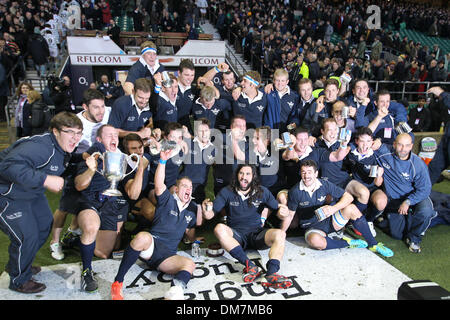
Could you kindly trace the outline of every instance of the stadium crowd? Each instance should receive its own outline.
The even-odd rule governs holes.
[[[141,57],[130,69],[121,94],[109,88],[109,79],[103,77],[83,94],[82,112],[76,113],[70,97],[70,77],[54,83],[52,97],[57,113],[52,120],[30,84],[20,83],[17,93],[18,136],[35,135],[19,141],[0,153],[0,183],[1,229],[11,240],[7,269],[10,275],[10,289],[25,293],[42,292],[46,286],[32,279],[32,274],[40,271],[31,262],[51,233],[50,251],[53,259],[64,260],[63,247],[79,246],[82,264],[81,286],[87,292],[97,291],[98,285],[92,266],[92,257],[109,258],[122,247],[124,253],[110,293],[113,300],[123,299],[124,276],[137,259],[145,260],[149,267],[174,275],[166,299],[181,299],[195,269],[193,259],[177,255],[178,243],[200,241],[194,229],[219,216],[214,232],[223,249],[243,265],[243,281],[250,283],[264,274],[246,255],[246,248],[270,249],[263,285],[278,288],[289,288],[293,282],[279,273],[287,230],[304,237],[310,247],[319,250],[342,248],[366,248],[384,257],[392,257],[394,252],[376,240],[376,226],[396,239],[403,240],[412,253],[421,253],[421,241],[428,228],[448,221],[434,210],[430,196],[432,187],[448,164],[449,156],[441,144],[429,167],[412,151],[416,132],[432,128],[427,115],[424,96],[408,113],[408,105],[397,102],[385,88],[373,93],[368,79],[422,79],[420,70],[425,68],[427,81],[447,81],[449,55],[398,38],[395,32],[384,32],[390,24],[410,26],[411,20],[422,8],[418,5],[380,3],[386,28],[376,31],[364,29],[366,1],[351,1],[335,6],[325,1],[286,1],[275,6],[275,1],[209,1],[209,9],[223,38],[231,31],[249,61],[254,54],[260,58],[239,80],[225,62],[199,75],[190,60],[182,60],[175,74],[167,73],[158,59],[158,48],[151,40],[141,43]],[[5,60],[17,61],[24,52],[31,52],[34,37],[46,40],[49,57],[53,44],[61,51],[66,30],[52,31],[64,18],[60,4],[51,0],[34,3],[2,2],[1,15]],[[204,1],[185,1],[176,12],[159,1],[112,3],[103,0],[97,3],[81,2],[83,28],[103,29],[111,27],[111,20],[124,11],[133,17],[136,30],[183,30],[187,26],[195,27],[206,18]],[[446,125],[450,108],[449,93],[437,85],[425,92],[443,112],[437,126]],[[438,33],[448,30],[448,11],[433,9],[415,21],[418,31],[433,19]],[[106,173],[117,162],[127,164],[127,176],[113,184]],[[45,190],[62,193],[58,209],[52,214],[45,200]],[[123,225],[129,218],[138,223],[131,242],[122,244]],[[390,44],[401,51],[393,66],[382,59],[381,52]],[[213,190],[206,190],[210,169],[213,174]],[[335,45],[330,38],[335,29],[341,40]],[[47,41],[46,34],[62,37],[53,43]],[[72,218],[69,230],[62,234],[67,217]],[[448,143],[450,128],[447,124],[443,144]],[[32,56],[35,66],[47,64]],[[299,20],[294,16],[293,8],[302,12]],[[355,239],[349,238],[344,229],[356,235]],[[41,76],[46,74],[45,68],[37,68]]]

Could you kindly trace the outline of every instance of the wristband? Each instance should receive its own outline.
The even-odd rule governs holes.
[[[159,162],[159,164],[166,164],[167,162],[167,160],[164,160],[160,159]]]
[[[214,68],[217,73],[220,73],[221,72],[219,68],[216,66]]]
[[[293,151],[293,147],[288,147],[288,149],[289,151]]]
[[[264,222],[265,222],[266,218],[264,217],[260,217],[261,221]]]
[[[347,148],[347,145],[342,143],[340,144],[340,148],[345,149]]]

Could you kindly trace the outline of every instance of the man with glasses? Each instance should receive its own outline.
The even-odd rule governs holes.
[[[79,118],[75,115],[67,112],[62,112],[53,117],[50,123],[50,132],[45,134],[22,138],[0,153],[0,229],[10,238],[9,259],[6,268],[10,276],[9,289],[23,293],[35,293],[43,291],[47,286],[32,279],[32,275],[40,271],[40,267],[32,267],[32,263],[38,251],[44,244],[49,236],[53,219],[52,213],[45,195],[46,190],[57,193],[61,191],[65,182],[61,176],[68,164],[71,154],[76,147],[82,135],[83,125]]]

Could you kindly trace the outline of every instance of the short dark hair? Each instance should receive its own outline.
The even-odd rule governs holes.
[[[390,92],[386,90],[382,89],[384,90],[381,90],[376,93],[375,100],[376,101],[378,102],[379,101],[379,97],[381,96],[388,95],[390,96]]]
[[[313,167],[315,172],[316,170],[317,172],[318,168],[317,163],[313,160],[305,160],[301,162],[300,167],[300,172],[303,166],[304,167]]]
[[[83,99],[82,103],[87,105],[88,106],[92,100],[96,100],[97,99],[101,100],[105,100],[105,97],[103,93],[96,89],[92,89],[88,88],[90,89],[85,90],[83,94]]]
[[[355,139],[358,139],[360,136],[365,135],[370,135],[368,136],[373,137],[373,133],[371,129],[367,127],[359,127],[355,134]]]
[[[127,154],[130,154],[128,147],[129,142],[133,141],[137,141],[141,143],[142,146],[144,143],[142,139],[138,134],[134,133],[129,133],[123,138],[122,143]]]
[[[190,59],[182,59],[180,63],[178,68],[180,72],[181,73],[182,73],[184,69],[195,70],[195,67],[193,63]]]
[[[170,122],[166,124],[164,128],[164,135],[167,137],[171,131],[180,130],[184,129],[183,128],[183,127],[180,123],[176,122]]]

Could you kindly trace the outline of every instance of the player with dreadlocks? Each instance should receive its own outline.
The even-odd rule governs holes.
[[[229,186],[223,188],[214,200],[213,210],[216,214],[225,208],[227,215],[227,225],[220,223],[216,226],[214,232],[222,247],[234,258],[244,265],[243,276],[244,282],[252,282],[262,274],[261,269],[250,260],[244,250],[248,248],[259,250],[270,248],[268,261],[266,265],[267,270],[265,277],[266,281],[261,285],[279,288],[288,288],[293,284],[288,278],[277,273],[280,268],[280,261],[284,253],[286,233],[279,229],[269,229],[263,227],[266,219],[266,207],[272,210],[278,210],[278,216],[283,220],[288,212],[286,206],[279,204],[270,191],[259,183],[256,166],[247,164],[240,164],[236,170]]]

